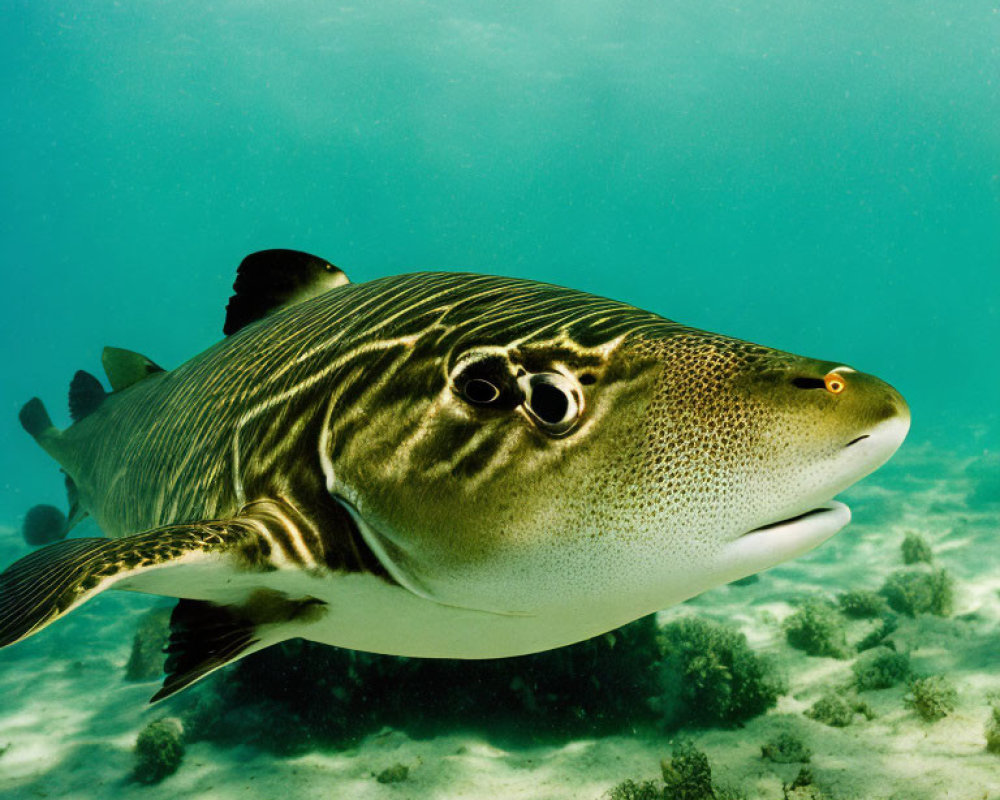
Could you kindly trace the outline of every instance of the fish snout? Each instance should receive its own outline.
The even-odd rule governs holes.
[[[852,448],[865,451],[878,467],[900,446],[908,431],[910,422],[910,408],[902,396],[892,385],[872,375],[857,371],[850,367],[831,363],[806,360],[794,371],[790,381],[801,401],[819,404],[835,443],[845,450]]]

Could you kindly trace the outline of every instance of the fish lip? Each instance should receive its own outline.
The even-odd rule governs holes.
[[[743,546],[760,544],[770,550],[789,548],[795,550],[797,554],[813,548],[844,528],[851,520],[851,510],[845,503],[832,499],[798,513],[757,527],[740,534],[731,544],[741,543]]]
[[[838,511],[842,508],[847,510],[849,515],[849,509],[845,504],[838,501],[831,500],[825,503],[794,515],[759,526],[743,533],[739,538],[767,531],[774,531],[792,526],[809,518]]]
[[[719,554],[719,576],[727,582],[770,568],[801,555],[815,548],[845,527],[851,520],[851,510],[843,503],[832,499],[805,511],[778,521],[759,526],[730,541]]]

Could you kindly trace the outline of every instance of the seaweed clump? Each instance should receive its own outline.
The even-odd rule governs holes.
[[[132,777],[139,782],[149,784],[157,783],[175,772],[180,765],[185,751],[183,727],[179,719],[168,717],[151,722],[139,734],[134,750],[136,761]]]
[[[985,727],[985,733],[986,747],[987,751],[995,754],[1000,755],[1000,694],[990,696],[990,714]]]
[[[850,590],[839,595],[837,599],[840,610],[845,616],[855,619],[870,619],[880,617],[887,609],[886,600],[876,592],[868,590]]]
[[[155,679],[163,673],[165,658],[165,648],[169,639],[169,624],[171,613],[171,608],[155,608],[142,615],[133,638],[131,653],[126,666],[125,677],[126,681],[146,681]]]
[[[762,758],[777,763],[809,763],[812,753],[806,744],[798,737],[788,732],[782,732],[762,746]]]
[[[860,653],[888,643],[886,643],[887,638],[893,634],[898,628],[898,618],[892,614],[886,614],[881,620],[878,626],[873,629],[858,642],[856,648]]]
[[[670,761],[663,759],[660,764],[665,785],[663,796],[664,800],[716,800],[712,785],[710,762],[705,753],[697,749],[694,744],[688,741],[683,741],[674,746]]]
[[[811,599],[804,602],[798,610],[785,620],[783,625],[788,643],[812,656],[827,656],[840,659],[847,658],[849,651],[847,645],[844,624],[834,607],[830,603],[815,599]]]
[[[783,784],[783,800],[826,800],[826,795],[815,785],[812,771],[804,766],[793,781],[789,784]]]
[[[925,563],[930,564],[933,559],[933,554],[930,546],[926,539],[919,534],[913,531],[909,531],[905,535],[901,548],[904,563],[908,565],[920,563]]]
[[[652,780],[640,781],[626,780],[612,788],[604,797],[608,800],[745,800],[745,796],[737,790],[729,787],[713,785],[711,766],[707,755],[688,740],[679,740],[673,747],[671,759],[661,759],[662,787]]]
[[[859,713],[871,720],[874,716],[874,712],[868,704],[855,697],[847,698],[835,693],[831,692],[822,696],[808,709],[803,713],[808,717],[823,724],[833,727],[845,727],[853,722],[855,713]]]
[[[498,741],[521,745],[624,732],[657,725],[658,717],[647,701],[661,692],[659,626],[652,615],[608,634],[557,650],[512,658],[476,661],[407,658],[354,651],[293,639],[243,659],[219,681],[213,681],[202,694],[191,697],[190,726],[199,737],[223,743],[248,744],[284,755],[319,746],[346,747],[387,726],[417,737],[429,737],[461,728],[487,732]],[[275,674],[294,676],[294,680],[274,681]]]
[[[889,688],[898,684],[910,677],[910,665],[908,655],[888,648],[879,648],[863,654],[852,666],[857,688],[862,691]]]
[[[405,764],[401,763],[397,763],[384,769],[375,776],[378,783],[387,784],[404,782],[409,778],[409,767]]]
[[[664,626],[659,637],[664,658],[660,668],[662,691],[650,703],[662,716],[662,721],[670,728],[690,723],[734,725],[761,713],[776,704],[777,698],[785,689],[784,682],[765,661],[751,651],[744,634],[720,623],[697,617],[683,617]]]
[[[251,745],[286,755],[320,746],[346,747],[387,726],[417,737],[430,737],[459,728],[483,732],[497,741],[519,746],[693,724],[735,725],[772,707],[785,686],[750,648],[744,635],[731,627],[700,618],[683,618],[660,627],[652,615],[615,631],[575,645],[543,653],[504,659],[473,661],[404,658],[352,651],[298,640],[288,641],[241,660],[226,676],[187,696],[188,707],[182,713],[191,735],[223,743]],[[294,680],[274,681],[275,674],[294,675]]]
[[[924,720],[930,722],[940,720],[955,710],[957,699],[957,694],[954,688],[946,678],[940,675],[913,679],[909,686],[909,692],[904,698],[904,704],[915,711]]]
[[[632,780],[628,779],[612,788],[606,795],[607,800],[663,800],[663,791],[655,781],[649,780],[638,783]]]
[[[940,616],[948,616],[952,613],[954,596],[954,581],[948,572],[942,569],[927,571],[900,570],[890,574],[880,592],[886,599],[893,610],[912,617],[919,613],[928,613]]]

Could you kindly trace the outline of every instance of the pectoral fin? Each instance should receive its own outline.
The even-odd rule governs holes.
[[[119,539],[89,538],[68,539],[40,549],[20,559],[0,574],[0,648],[12,644],[33,634],[101,592],[124,580],[169,567],[221,561],[233,568],[245,570],[268,570],[268,546],[250,521],[235,519],[224,521],[172,526],[152,530]]]

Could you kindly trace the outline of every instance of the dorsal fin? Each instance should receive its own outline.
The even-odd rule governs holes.
[[[166,371],[145,356],[130,350],[107,346],[102,353],[102,364],[113,391],[120,391],[131,386],[152,374]]]
[[[322,258],[299,251],[283,249],[271,249],[257,252],[247,256],[239,266],[233,287],[234,293],[229,300],[223,333],[227,336],[281,308],[304,301],[350,282],[347,276],[339,269]]]
[[[72,420],[77,422],[95,411],[108,395],[97,378],[88,372],[81,370],[76,372],[71,382],[69,392],[69,409]]]

